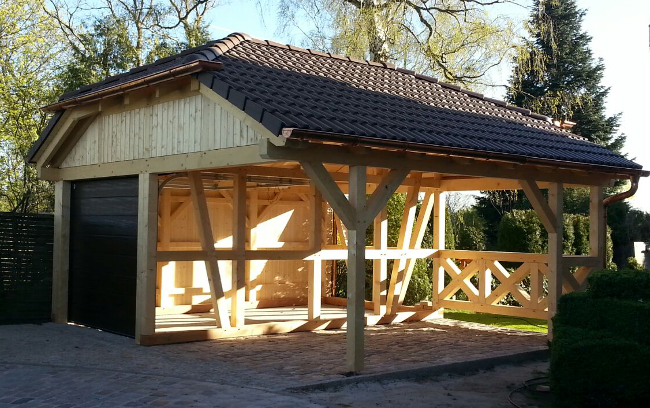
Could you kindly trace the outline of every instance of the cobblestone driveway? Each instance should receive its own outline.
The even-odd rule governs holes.
[[[46,324],[40,325],[0,326],[0,406],[50,407],[123,406],[268,406],[315,406],[281,391],[286,388],[326,380],[342,378],[345,358],[345,332],[341,330],[291,334],[150,347],[137,346],[131,339],[81,327]],[[542,335],[442,319],[437,321],[368,327],[366,341],[367,373],[385,372],[536,350],[545,347],[546,337]],[[228,397],[243,396],[241,403],[230,405]]]

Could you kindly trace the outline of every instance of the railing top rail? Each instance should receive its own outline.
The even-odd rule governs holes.
[[[544,263],[548,262],[548,254],[525,253],[513,252],[483,251],[459,250],[439,250],[435,255],[436,257],[443,258],[449,258],[475,260],[483,260],[509,262],[527,262]]]

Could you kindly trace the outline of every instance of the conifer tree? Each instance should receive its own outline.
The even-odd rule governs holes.
[[[590,48],[591,37],[582,29],[582,22],[586,12],[577,7],[575,0],[535,0],[528,26],[529,36],[516,59],[508,96],[509,102],[549,116],[557,120],[575,122],[572,132],[620,153],[626,138],[618,133],[620,114],[608,116],[605,111],[605,103],[610,89],[601,84],[605,68],[602,60],[594,58]]]

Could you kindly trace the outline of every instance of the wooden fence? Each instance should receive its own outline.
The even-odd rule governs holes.
[[[48,214],[24,214],[0,213],[0,324],[49,321],[51,316],[51,307],[53,248],[53,216]]]

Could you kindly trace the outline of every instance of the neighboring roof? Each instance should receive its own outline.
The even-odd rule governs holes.
[[[201,46],[62,96],[60,102],[99,91],[115,84],[134,80],[145,74],[165,69],[184,61],[199,59],[223,63],[223,70],[196,74],[200,81],[258,121],[276,135],[310,137],[337,136],[339,141],[401,144],[441,151],[545,160],[637,170],[641,166],[609,150],[554,126],[549,118],[422,75],[390,65],[359,60],[251,38],[244,34],[235,33],[223,39]]]

